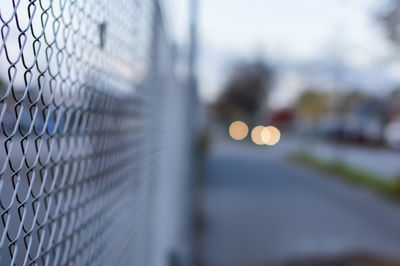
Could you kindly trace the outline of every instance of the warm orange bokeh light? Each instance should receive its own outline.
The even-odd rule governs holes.
[[[262,126],[257,126],[254,128],[253,129],[251,133],[251,137],[253,142],[258,145],[262,145],[265,143],[262,140],[262,135],[261,137],[262,130],[265,128]]]
[[[276,144],[279,142],[281,135],[280,131],[275,127],[273,126],[269,126],[264,128],[262,135],[264,138],[263,137],[263,142],[267,145],[271,146]],[[265,138],[264,136],[265,134]]]
[[[248,134],[248,127],[245,122],[240,121],[236,121],[232,123],[231,124],[229,128],[229,133],[232,138],[236,140],[241,140],[245,138]]]
[[[264,127],[261,133],[261,137],[263,144],[264,144],[268,145],[267,144],[270,140],[272,136],[271,131],[270,133],[269,127]]]

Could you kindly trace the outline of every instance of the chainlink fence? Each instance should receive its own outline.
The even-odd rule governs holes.
[[[0,169],[0,265],[162,265],[176,241],[174,225],[179,224],[180,211],[172,208],[184,200],[178,196],[183,191],[188,162],[186,133],[187,93],[174,76],[174,58],[165,27],[162,5],[156,0],[0,0],[0,120],[1,124]],[[167,202],[174,195],[174,202]]]

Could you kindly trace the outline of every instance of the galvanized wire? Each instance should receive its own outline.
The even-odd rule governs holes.
[[[165,107],[163,93],[176,85],[171,68],[172,58],[163,26],[160,7],[156,1],[121,0],[1,0],[0,7],[0,115],[1,128],[0,163],[0,265],[148,265],[151,254],[151,238],[155,185],[160,157],[160,143],[163,137],[159,127]]]

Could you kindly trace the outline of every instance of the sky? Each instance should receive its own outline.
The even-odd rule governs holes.
[[[312,77],[321,74],[317,71],[328,71],[323,66],[330,60],[339,61],[341,66],[347,71],[349,77],[342,78],[355,86],[363,87],[367,90],[373,91],[381,84],[392,85],[399,80],[400,66],[391,59],[394,48],[385,38],[383,31],[376,18],[377,12],[384,1],[367,0],[218,0],[199,0],[199,82],[201,99],[208,102],[214,100],[220,92],[226,79],[230,64],[237,59],[251,58],[260,55],[273,65],[277,65],[280,70],[278,81],[271,100],[278,106],[288,104],[301,90]],[[188,5],[188,0],[168,0],[176,15],[171,26],[178,44],[187,44],[187,29],[186,25]],[[309,68],[310,64],[314,66],[314,71],[308,74],[303,71],[305,67]],[[352,84],[357,81],[350,76],[357,77],[358,84]]]

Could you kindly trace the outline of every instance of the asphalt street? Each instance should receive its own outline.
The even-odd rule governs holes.
[[[315,256],[339,256],[345,254],[364,254],[384,256],[400,259],[400,205],[382,198],[368,191],[313,170],[288,162],[280,152],[279,144],[274,148],[262,147],[225,140],[218,140],[212,146],[205,164],[205,177],[202,208],[204,223],[203,246],[203,263],[208,266],[273,265],[299,258]]]

